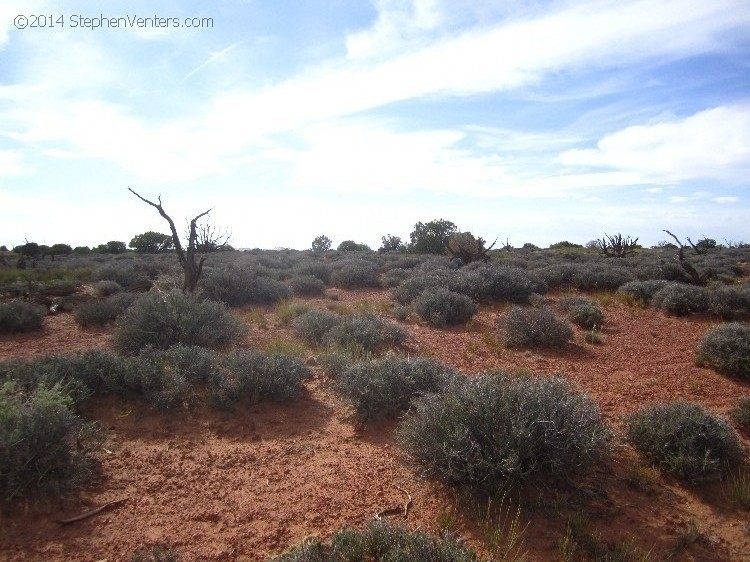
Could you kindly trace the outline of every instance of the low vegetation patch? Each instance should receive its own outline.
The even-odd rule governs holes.
[[[287,552],[272,559],[278,562],[344,562],[370,560],[397,562],[427,561],[434,562],[474,562],[479,560],[473,551],[460,545],[448,536],[438,538],[421,531],[408,531],[405,527],[393,525],[383,521],[374,521],[362,531],[350,528],[344,529],[335,533],[328,544],[322,543],[317,539],[307,539]]]
[[[739,398],[730,412],[730,416],[733,422],[742,429],[750,429],[750,396],[744,396]]]
[[[317,277],[310,275],[300,275],[291,278],[286,282],[294,294],[298,296],[318,296],[323,294],[325,290],[325,283]]]
[[[444,289],[433,291],[424,291],[414,303],[414,309],[421,318],[436,327],[443,327],[465,323],[476,314],[477,307],[473,300],[467,296]]]
[[[750,379],[750,325],[743,323],[725,323],[710,329],[704,336],[698,346],[696,355],[698,364],[714,367],[720,373],[745,379]]]
[[[522,308],[514,305],[510,311],[501,318],[501,335],[503,343],[508,347],[544,347],[553,348],[562,346],[573,338],[573,330],[567,321],[558,317],[547,307],[535,308]]]
[[[378,272],[378,266],[374,263],[370,261],[361,259],[343,259],[334,264],[331,276],[331,283],[337,287],[344,288],[358,288],[379,287]]]
[[[645,305],[649,304],[655,293],[671,283],[666,280],[661,279],[657,280],[629,281],[618,288],[617,292],[629,296]]]
[[[452,484],[493,494],[511,482],[524,481],[538,483],[550,479],[571,477],[585,470],[606,451],[611,434],[602,421],[598,408],[587,396],[574,390],[568,382],[561,378],[525,377],[514,378],[502,373],[488,374],[472,379],[456,379],[451,387],[444,392],[425,395],[416,399],[398,430],[398,440],[412,457],[430,473]]]
[[[567,315],[571,322],[584,329],[591,330],[597,327],[601,327],[604,320],[603,312],[596,302],[586,297],[571,297],[560,299],[560,305],[562,309]]]
[[[252,304],[273,304],[290,297],[292,293],[291,289],[281,282],[272,278],[258,275],[256,271],[241,268],[227,267],[212,271],[202,282],[203,296],[211,300],[221,302],[229,306],[236,307]]]
[[[41,328],[43,320],[46,314],[46,309],[42,306],[20,300],[14,300],[7,303],[0,303],[0,333],[28,332],[36,330]]]
[[[74,316],[77,323],[82,326],[103,325],[114,321],[121,316],[134,301],[138,298],[138,294],[121,292],[113,294],[108,297],[83,302],[74,309]]]
[[[660,309],[669,314],[681,316],[697,312],[705,312],[708,308],[708,300],[706,290],[702,287],[680,283],[670,283],[652,295],[651,305]]]
[[[228,345],[242,333],[243,326],[226,308],[223,304],[208,300],[201,300],[174,290],[166,294],[148,293],[131,305],[118,321],[113,336],[113,342],[117,350],[126,354],[133,354],[147,346],[163,349],[179,344],[216,348]]]
[[[648,458],[661,470],[689,481],[700,481],[718,478],[729,469],[738,465],[745,456],[737,435],[727,423],[707,411],[699,405],[681,401],[658,404],[643,409],[631,415],[626,421],[626,429],[629,442],[642,454]]]
[[[454,378],[455,374],[451,369],[424,358],[411,358],[388,356],[381,359],[356,363],[342,369],[336,379],[338,389],[353,403],[359,421],[369,421],[382,417],[394,417],[407,409],[414,398],[428,392],[435,392],[441,390]]]
[[[346,348],[353,347],[367,352],[374,353],[386,348],[397,346],[403,343],[407,337],[404,329],[390,321],[382,319],[372,314],[365,313],[348,316],[343,316],[341,321],[332,327],[323,338],[324,345]]]

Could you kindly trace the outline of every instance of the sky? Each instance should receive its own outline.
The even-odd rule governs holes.
[[[5,0],[0,5],[0,244],[11,246],[28,241],[92,246],[111,240],[128,241],[148,229],[168,233],[168,223],[127,189],[161,203],[182,230],[191,217],[211,208],[210,223],[231,232],[231,245],[244,248],[309,248],[315,236],[326,234],[335,245],[350,239],[377,248],[388,233],[407,241],[415,223],[443,218],[489,241],[544,246],[563,240],[580,243],[619,232],[650,246],[667,239],[664,228],[682,237],[750,242],[750,8],[747,0],[352,0],[83,1]]]

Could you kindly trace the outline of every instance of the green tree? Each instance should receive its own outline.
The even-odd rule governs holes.
[[[332,240],[325,235],[318,235],[312,242],[311,246],[311,250],[316,253],[322,253],[327,251],[331,249],[332,245]]]
[[[173,248],[172,236],[152,231],[147,232],[137,235],[130,241],[129,246],[137,252],[143,254],[159,253]]]
[[[108,254],[121,254],[126,252],[127,248],[124,242],[118,241],[110,241],[105,244],[101,244],[92,250],[97,253]]]
[[[441,254],[445,253],[447,243],[450,236],[458,231],[457,227],[453,222],[442,219],[438,219],[425,223],[419,222],[415,224],[414,230],[410,235],[411,242],[409,246],[409,250],[414,253],[427,254]]]
[[[400,237],[389,234],[381,238],[382,244],[378,251],[382,253],[385,252],[403,252],[406,248],[402,241]]]
[[[70,255],[73,251],[72,247],[67,244],[59,243],[51,246],[47,252],[51,257],[53,261],[57,255]]]
[[[25,257],[36,258],[41,257],[41,249],[40,245],[34,242],[26,242],[25,244],[14,247],[12,251]]]
[[[87,246],[78,246],[73,249],[73,254],[78,256],[87,255],[91,253],[91,249]]]
[[[345,252],[354,251],[371,251],[371,249],[368,245],[364,244],[360,244],[355,242],[351,240],[346,240],[339,245],[337,249],[339,251]]]

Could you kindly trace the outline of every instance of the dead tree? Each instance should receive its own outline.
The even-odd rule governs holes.
[[[678,262],[682,268],[689,276],[694,284],[701,286],[705,284],[695,268],[688,262],[684,259],[684,251],[686,247],[675,235],[668,230],[664,229],[663,231],[671,236],[676,242],[678,246],[677,259]],[[693,245],[691,241],[691,245]]]
[[[185,250],[176,229],[174,222],[162,207],[161,196],[158,197],[158,204],[146,199],[129,187],[128,190],[144,202],[156,209],[159,213],[169,224],[175,249],[184,274],[184,279],[182,289],[183,293],[192,293],[195,289],[201,274],[203,265],[205,260],[205,256],[201,256],[196,263],[196,241],[198,236],[197,229],[197,224],[200,219],[208,214],[211,209],[199,214],[192,219],[189,224],[188,235],[188,246]]]
[[[595,242],[595,246],[599,249],[600,254],[607,257],[616,257],[623,258],[630,254],[634,254],[637,248],[638,237],[634,239],[630,236],[623,237],[621,234],[609,235],[605,234],[603,238]]]

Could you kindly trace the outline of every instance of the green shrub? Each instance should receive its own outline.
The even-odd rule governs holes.
[[[99,297],[107,297],[116,293],[122,292],[122,286],[115,281],[107,280],[103,280],[93,283],[92,286],[94,293]]]
[[[180,558],[179,551],[170,547],[155,545],[149,548],[145,547],[141,547],[135,551],[130,559],[130,562],[179,562]]]
[[[329,283],[331,275],[331,269],[329,265],[318,260],[309,260],[311,261],[306,261],[299,264],[293,269],[293,274],[301,276],[308,275],[312,275],[327,284]]]
[[[98,441],[98,435],[93,425],[82,421],[72,410],[72,400],[57,387],[48,388],[41,386],[30,392],[26,392],[9,380],[0,386],[0,496],[7,500],[24,495],[33,490],[61,493],[86,481],[92,473],[95,445]]]
[[[378,268],[376,264],[367,260],[355,259],[345,259],[339,261],[334,264],[334,269],[331,275],[331,283],[337,287],[344,288],[358,288],[379,287],[378,272]]]
[[[429,473],[453,484],[484,492],[494,493],[510,483],[519,481],[538,482],[552,478],[568,478],[586,469],[606,451],[611,434],[603,423],[597,407],[586,395],[575,391],[568,382],[560,378],[525,377],[513,378],[503,374],[490,374],[471,379],[456,379],[452,387],[444,392],[426,395],[416,399],[398,430],[397,438],[411,456]]]
[[[750,311],[750,288],[747,286],[730,286],[723,285],[712,288],[708,293],[708,311],[719,316],[724,319],[733,319],[737,314]]]
[[[569,263],[556,263],[534,269],[532,272],[550,288],[566,288],[574,286],[573,279],[577,269],[576,265]]]
[[[744,453],[738,437],[727,423],[705,410],[701,406],[682,401],[658,404],[643,409],[626,418],[626,431],[629,442],[642,454],[648,458],[663,471],[690,481],[708,480],[719,477],[727,470],[742,461]]]
[[[280,354],[268,354],[256,351],[236,350],[225,357],[222,361],[222,368],[214,370],[209,377],[208,384],[209,393],[216,406],[226,407],[234,401],[246,399],[252,402],[264,400],[281,401],[289,401],[297,398],[302,388],[302,381],[311,375],[309,369],[300,359]]]
[[[702,312],[707,310],[708,306],[708,299],[705,289],[701,287],[679,283],[670,283],[655,293],[652,298],[651,302],[652,306],[660,309],[669,314],[680,315],[686,315],[693,312]]]
[[[646,304],[650,303],[655,293],[667,286],[671,282],[664,280],[647,280],[643,281],[631,281],[626,283],[619,287],[617,292],[628,295]]]
[[[418,298],[425,290],[443,288],[447,286],[450,273],[445,271],[439,272],[432,272],[425,274],[417,274],[406,279],[391,291],[392,298],[401,305],[406,305],[410,304]]]
[[[697,349],[697,362],[702,365],[711,366],[721,373],[746,379],[750,379],[750,324],[733,322],[720,325],[710,329],[703,337]]]
[[[410,270],[399,268],[394,268],[388,270],[383,276],[381,280],[382,287],[391,288],[396,287],[411,276],[412,274]]]
[[[268,277],[260,276],[252,270],[229,267],[213,270],[202,282],[203,296],[212,300],[222,302],[228,306],[237,307],[252,304],[273,304],[291,297],[291,290],[284,283]]]
[[[474,562],[478,560],[477,555],[448,536],[437,538],[419,530],[410,532],[404,526],[396,526],[384,521],[377,520],[372,522],[362,531],[349,528],[336,532],[331,539],[330,544],[324,544],[316,539],[304,541],[287,552],[271,560],[278,562],[350,562],[370,560],[397,562],[427,561],[432,562]]]
[[[101,265],[92,272],[92,279],[96,281],[113,281],[125,288],[148,285],[150,282],[148,273],[143,262],[135,262],[130,260],[126,261],[112,261]]]
[[[400,326],[371,314],[357,314],[344,317],[327,331],[323,338],[322,343],[329,346],[335,346],[345,348],[355,347],[366,352],[376,352],[385,347],[398,346],[406,340],[406,333]]]
[[[475,303],[467,296],[444,289],[439,289],[435,291],[425,291],[414,303],[415,310],[420,317],[434,326],[439,327],[464,323],[473,317],[477,310]]]
[[[560,300],[560,306],[566,313],[571,322],[584,329],[590,330],[602,326],[604,319],[603,313],[597,303],[589,298],[577,296],[573,297],[564,298]]]
[[[586,263],[579,265],[573,275],[573,283],[578,290],[589,291],[597,291],[616,290],[625,283],[634,280],[634,276],[631,270],[624,267],[612,264],[610,260],[604,263]]]
[[[329,330],[343,321],[343,316],[330,311],[319,309],[314,309],[304,313],[293,320],[292,324],[298,336],[308,343],[314,345],[322,345],[325,337]]]
[[[104,325],[117,319],[137,299],[138,295],[131,293],[117,293],[103,299],[96,299],[84,302],[77,306],[74,310],[74,316],[77,323],[82,326],[99,325]]]
[[[289,286],[294,294],[300,296],[311,296],[322,295],[325,290],[325,283],[316,277],[311,275],[302,275],[293,277],[287,281],[288,286]]]
[[[125,313],[118,320],[113,336],[113,342],[117,350],[123,353],[132,354],[147,346],[165,350],[175,344],[194,345],[213,348],[226,346],[239,336],[243,327],[222,304],[208,300],[201,301],[175,290],[165,294],[148,293],[131,305]]]
[[[41,328],[43,320],[46,315],[45,307],[20,300],[14,300],[7,303],[0,303],[0,333],[26,332],[36,330]]]
[[[510,311],[501,318],[502,340],[507,347],[560,347],[573,338],[573,330],[568,322],[559,318],[548,308],[524,308],[513,306]]]
[[[744,396],[739,398],[730,412],[730,416],[733,422],[743,429],[750,429],[750,396]]]
[[[353,403],[358,419],[362,421],[369,421],[382,417],[394,417],[407,409],[414,398],[424,393],[438,391],[445,387],[454,376],[453,370],[425,358],[412,359],[393,356],[388,356],[381,359],[357,363],[343,370],[336,379],[338,389]]]
[[[493,267],[485,266],[474,270],[481,280],[481,291],[480,298],[485,300],[506,302],[527,303],[530,295],[534,293],[543,293],[547,291],[547,286],[542,280],[529,272],[516,267]]]

